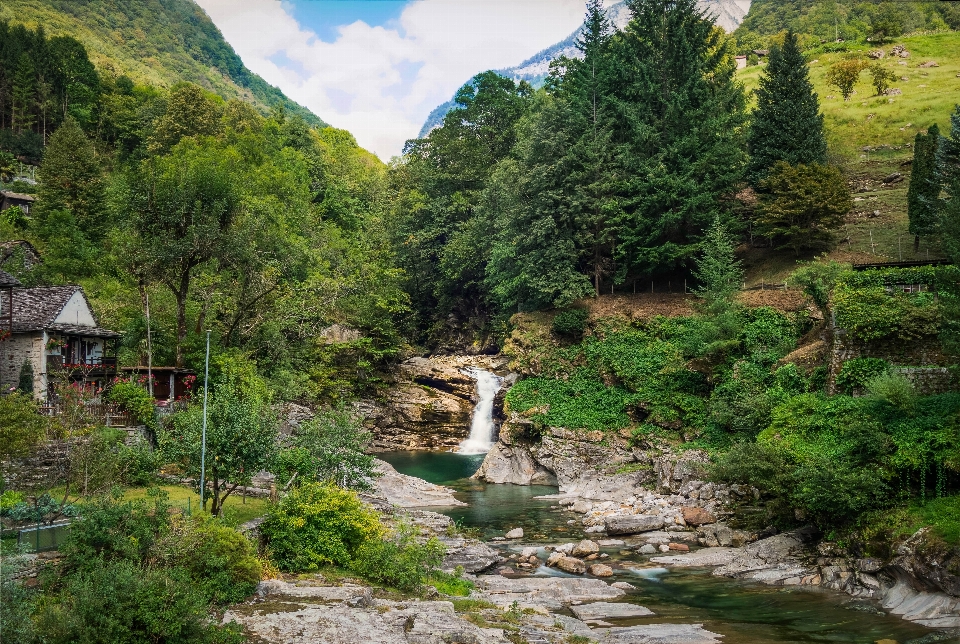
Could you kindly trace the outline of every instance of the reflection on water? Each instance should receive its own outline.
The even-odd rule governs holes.
[[[485,539],[500,536],[512,528],[523,527],[527,539],[558,542],[582,538],[582,528],[578,525],[567,525],[572,515],[557,510],[555,501],[535,499],[534,496],[557,494],[558,488],[551,486],[494,485],[470,479],[483,461],[484,454],[468,455],[450,452],[391,452],[377,455],[394,466],[399,472],[453,488],[456,492],[455,496],[469,505],[436,510],[449,516],[464,527],[479,529]]]
[[[722,644],[827,643],[873,644],[879,640],[891,640],[900,644],[926,644],[934,641],[960,643],[960,638],[939,639],[940,634],[881,612],[875,603],[851,599],[845,595],[809,589],[773,587],[712,576],[709,569],[667,569],[646,563],[648,558],[640,555],[620,556],[618,548],[604,549],[612,561],[631,562],[633,569],[620,569],[615,579],[633,584],[638,589],[630,592],[628,600],[651,609],[656,614],[649,618],[616,621],[617,625],[661,623],[700,623],[708,630],[724,635]],[[526,543],[572,541],[582,537],[579,527],[565,523],[574,515],[549,509],[554,502],[532,498],[538,495],[557,493],[557,488],[486,484],[468,479],[483,461],[483,456],[432,452],[396,452],[378,455],[401,472],[454,488],[458,498],[468,503],[467,507],[434,509],[450,516],[466,527],[479,528],[486,538],[502,535],[509,528],[524,527]],[[557,569],[542,567],[534,574],[568,576]]]

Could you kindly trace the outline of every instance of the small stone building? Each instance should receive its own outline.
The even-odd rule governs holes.
[[[19,206],[25,215],[29,215],[31,209],[35,201],[35,197],[33,195],[17,193],[10,191],[0,191],[0,212],[15,206]]]
[[[90,386],[100,386],[117,375],[116,349],[120,334],[100,327],[80,286],[61,286],[24,288],[15,285],[8,289],[9,297],[0,296],[0,327],[6,328],[10,334],[0,342],[0,390],[5,392],[18,385],[21,369],[25,361],[32,365],[34,376],[34,393],[42,400],[46,400],[50,380],[55,377]],[[0,279],[11,278],[8,274],[2,273]]]

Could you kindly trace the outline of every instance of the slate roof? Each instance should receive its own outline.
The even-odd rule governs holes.
[[[0,270],[0,288],[4,288],[17,287],[22,285],[15,277],[4,271]]]
[[[19,200],[23,201],[34,202],[37,198],[33,195],[20,193],[16,193],[11,191],[2,191],[0,194],[4,197],[14,200]]]
[[[82,290],[77,286],[55,286],[51,287],[17,288],[13,289],[13,333],[48,330],[77,335],[110,338],[120,337],[119,333],[98,327],[80,326],[60,323],[54,325],[54,321],[73,295],[79,290],[83,296]]]

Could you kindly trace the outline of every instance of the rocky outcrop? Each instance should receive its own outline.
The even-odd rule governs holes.
[[[485,458],[480,467],[473,477],[491,483],[523,485],[557,485],[557,479],[554,474],[535,461],[528,450],[522,447],[514,447],[501,442],[494,445]]]
[[[499,373],[504,373],[505,359],[481,356],[442,356],[433,358],[414,357],[401,363],[395,375],[395,382],[389,387],[381,400],[367,400],[358,404],[357,411],[365,420],[365,426],[374,434],[369,449],[373,452],[404,450],[453,450],[469,435],[472,413],[477,400],[475,380],[462,371],[469,366],[476,366]],[[501,406],[495,409],[495,421],[499,418]]]
[[[380,475],[372,480],[375,490],[375,494],[393,505],[403,508],[445,506],[462,506],[467,504],[454,498],[454,491],[449,488],[433,484],[418,478],[398,473],[390,464],[380,460],[375,460],[375,470]]]

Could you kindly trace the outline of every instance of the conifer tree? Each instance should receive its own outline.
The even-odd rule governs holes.
[[[68,116],[63,125],[53,134],[45,151],[40,169],[39,205],[42,219],[47,213],[57,210],[67,210],[71,212],[80,226],[88,233],[97,233],[103,224],[101,220],[103,192],[102,172],[93,146],[74,119]]]
[[[826,162],[826,144],[823,127],[823,116],[820,112],[818,97],[809,78],[807,65],[799,48],[796,35],[789,31],[781,47],[773,47],[770,53],[768,66],[757,90],[757,106],[753,114],[748,140],[748,145],[751,157],[747,177],[755,185],[764,178],[775,162],[784,161],[792,165],[822,163]]]
[[[939,128],[935,123],[928,130],[926,134],[920,132],[915,136],[914,157],[907,197],[908,202],[909,232],[915,236],[914,253],[919,251],[920,236],[933,234],[937,228],[937,214],[938,200],[941,188],[936,176],[936,160],[940,137]]]
[[[952,259],[956,262],[960,261],[960,104],[951,116],[951,131],[949,136],[940,139],[937,151],[937,162],[936,181],[942,190],[942,196],[938,201],[938,215],[945,248]]]
[[[714,312],[730,302],[733,295],[738,291],[744,276],[742,265],[735,257],[736,241],[718,216],[707,231],[701,244],[703,250],[701,255],[696,261],[695,276],[700,283],[695,292],[706,301],[708,309]]]

